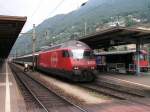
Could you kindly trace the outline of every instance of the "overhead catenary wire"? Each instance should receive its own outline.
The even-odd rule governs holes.
[[[65,0],[61,0],[58,4],[50,13],[51,14],[53,14],[59,7],[59,5],[60,7]],[[40,1],[36,9],[37,10],[34,10],[31,16],[32,18],[41,5],[42,0],[40,0]],[[24,34],[26,34],[25,32]],[[27,32],[27,34],[28,34],[28,33]],[[30,34],[29,33],[29,35],[30,35]]]
[[[33,12],[29,18],[31,19],[28,19],[28,24],[30,20],[31,23],[31,20],[33,17],[37,12],[40,8],[42,4],[43,0],[40,0],[36,8]],[[50,13],[51,14],[47,16],[46,18],[50,17],[50,15],[52,15],[59,7],[59,5],[60,7],[65,0],[61,0],[56,6]]]
[[[40,8],[42,4],[43,0],[40,0],[37,6],[32,13],[31,16],[27,17],[30,18],[26,21],[28,21],[28,25],[31,21],[33,20],[31,20]]]
[[[61,0],[51,12],[49,13],[50,15],[49,14],[46,18],[48,18],[48,16],[50,17],[58,8],[62,5],[65,0]]]
[[[37,12],[40,8],[40,6],[43,4],[40,2],[43,2],[43,0],[40,0],[36,8],[33,12],[29,18],[32,18]],[[61,0],[52,11],[51,11],[49,16],[54,13],[65,0]],[[47,17],[46,16],[46,18],[47,18]]]
[[[31,18],[36,14],[36,13],[39,9],[42,4],[42,1],[44,0],[40,0],[36,8],[31,15],[30,19]]]

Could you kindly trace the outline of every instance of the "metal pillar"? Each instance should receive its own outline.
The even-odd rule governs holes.
[[[147,47],[148,55],[148,68],[150,65],[150,45],[149,43]]]
[[[33,29],[32,42],[32,57],[33,57],[32,62],[33,72],[35,68],[35,43],[36,39],[35,34],[35,24],[33,24]]]
[[[137,62],[136,71],[136,75],[139,75],[140,73],[140,42],[139,40],[136,44],[136,58]]]
[[[85,21],[84,25],[85,29],[84,27],[85,33],[84,31],[86,37],[87,32],[87,22]]]

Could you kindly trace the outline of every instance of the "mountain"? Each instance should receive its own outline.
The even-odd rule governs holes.
[[[90,0],[83,6],[82,6],[78,9],[67,14],[63,14],[57,15],[44,21],[39,25],[36,28],[36,50],[40,50],[40,46],[41,47],[45,45],[50,45],[51,43],[55,44],[60,43],[64,41],[69,39],[82,37],[84,33],[85,29],[85,23],[87,28],[86,27],[87,34],[94,32],[98,29],[102,29],[108,27],[112,25],[117,21],[126,26],[131,26],[141,24],[148,24],[150,21],[150,0]],[[32,40],[31,39],[32,37],[28,35],[22,35],[16,42],[16,43],[13,48],[11,53],[13,54],[22,55],[26,54],[31,53]],[[26,33],[30,33],[33,31],[31,30]]]

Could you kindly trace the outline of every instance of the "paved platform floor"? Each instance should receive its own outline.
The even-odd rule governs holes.
[[[126,101],[121,101],[123,102],[117,101],[119,102],[115,101],[117,102],[107,103],[102,104],[98,105],[100,104],[96,105],[90,105],[87,107],[90,112],[148,112],[150,111],[150,107],[135,103]]]
[[[113,80],[120,81],[128,83],[137,85],[138,86],[145,87],[150,89],[150,73],[143,74],[139,75],[127,74],[122,74],[108,73],[100,73],[100,77],[102,77]]]
[[[1,62],[0,67],[0,112],[26,112],[26,110],[25,103],[21,94],[15,80],[11,71],[7,63],[5,62],[3,62],[3,65]]]

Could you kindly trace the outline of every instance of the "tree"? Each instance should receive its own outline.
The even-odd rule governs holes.
[[[125,21],[126,27],[129,27],[135,24],[135,22],[131,19],[133,18],[125,17]]]

